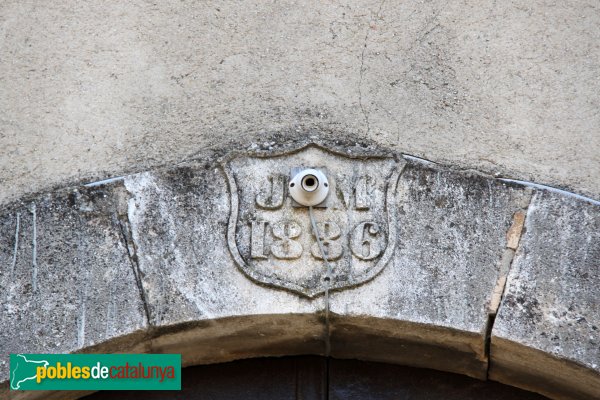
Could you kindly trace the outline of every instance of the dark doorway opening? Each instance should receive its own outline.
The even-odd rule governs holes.
[[[226,400],[270,399],[319,400],[327,399],[336,400],[396,400],[400,399],[421,400],[542,400],[547,398],[540,395],[490,381],[481,381],[461,375],[432,370],[353,360],[341,360],[315,356],[298,356],[293,357],[251,359],[219,364],[189,367],[182,370],[182,390],[175,392],[162,391],[100,392],[87,396],[86,400],[132,399],[167,400]]]

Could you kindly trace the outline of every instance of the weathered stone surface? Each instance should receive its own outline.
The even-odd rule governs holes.
[[[54,0],[51,5],[40,1],[6,0],[0,3],[1,58],[0,63],[0,183],[0,202],[92,177],[109,177],[177,163],[208,147],[282,140],[271,133],[285,133],[288,141],[310,130],[323,137],[375,141],[380,145],[437,161],[460,165],[600,195],[599,125],[600,76],[600,14],[597,0],[566,0],[557,4],[539,0],[397,2],[345,0],[341,2],[249,1],[242,7],[231,1],[174,2],[169,0],[95,3],[72,0]]]
[[[8,379],[8,353],[55,353],[81,351],[117,338],[132,337],[126,347],[132,349],[137,339],[134,335],[148,326],[141,296],[122,231],[121,218],[126,215],[127,193],[121,183],[97,188],[82,188],[62,194],[43,196],[30,203],[14,209],[0,219],[0,382]]]
[[[227,247],[227,222],[229,218],[229,196],[224,174],[217,166],[209,169],[183,169],[165,172],[139,174],[126,178],[125,183],[132,196],[129,205],[129,213],[145,295],[148,302],[152,325],[159,325],[256,313],[271,313],[276,305],[279,312],[314,312],[323,306],[281,291],[259,286],[252,282],[237,269]]]
[[[600,398],[600,206],[575,199],[541,191],[536,194],[530,206],[525,225],[526,232],[522,239],[509,275],[504,297],[492,332],[490,378],[537,391],[559,398]]]
[[[182,353],[184,365],[212,363],[251,357],[302,354],[329,354],[335,357],[382,361],[445,370],[485,379],[488,366],[487,341],[515,249],[519,249],[492,341],[492,378],[524,387],[517,374],[528,377],[527,388],[544,392],[548,379],[554,379],[553,397],[574,397],[597,389],[598,299],[591,288],[598,288],[598,206],[558,194],[538,193],[525,218],[532,190],[473,172],[454,170],[401,157],[389,151],[343,145],[302,147],[292,143],[246,152],[214,152],[215,156],[168,168],[131,175],[118,181],[38,196],[29,203],[10,207],[0,219],[0,325],[0,351],[4,354],[17,352],[130,351]],[[326,208],[315,208],[317,225],[333,220],[340,228],[340,254],[331,259],[332,273],[331,290],[323,290],[324,261],[313,249],[314,241],[307,209],[294,207],[286,191],[274,190],[276,184],[287,184],[289,170],[297,166],[316,166],[328,169],[332,191]],[[273,228],[281,218],[295,220],[305,236],[293,237],[303,250],[299,259],[282,254],[297,246],[277,248]],[[379,228],[360,230],[370,240],[353,242],[354,227],[370,219]],[[256,241],[250,226],[257,216],[266,220],[264,241]],[[16,393],[15,398],[46,398],[46,393]],[[335,254],[335,245],[327,243],[325,252]],[[259,279],[245,268],[261,270]],[[566,371],[565,378],[555,378],[557,370]],[[1,397],[9,386],[5,381],[0,388]],[[6,357],[0,371],[6,377]],[[255,243],[262,245],[261,251],[252,251]],[[364,279],[363,271],[375,271]]]
[[[389,266],[374,280],[354,290],[333,294],[331,300],[332,324],[331,331],[332,355],[396,362],[457,372],[481,378],[486,376],[485,338],[488,321],[488,308],[494,287],[499,276],[501,258],[507,243],[506,236],[515,212],[527,205],[528,193],[519,187],[510,187],[481,176],[433,169],[413,164],[406,168],[399,181],[397,197],[398,213],[398,230],[396,252]]]

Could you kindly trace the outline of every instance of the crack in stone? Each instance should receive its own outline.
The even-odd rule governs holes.
[[[489,376],[491,335],[498,311],[507,286],[507,278],[511,268],[518,245],[523,234],[523,229],[531,203],[534,191],[528,188],[525,191],[526,199],[524,200],[525,204],[517,211],[513,215],[513,221],[506,234],[507,243],[500,262],[500,267],[499,276],[492,294],[488,308],[488,318],[485,329],[484,348],[484,356],[487,363],[487,368],[486,377]]]
[[[330,317],[330,303],[329,299],[330,293],[328,288],[325,293],[324,302],[325,300],[325,356],[330,358],[331,352],[331,340]]]
[[[131,264],[133,272],[143,305],[148,325],[150,325],[150,313],[148,304],[141,280],[141,273],[138,260],[136,246],[133,237],[129,220],[128,215],[124,214],[117,217],[118,222],[123,240],[124,240],[127,254]]]

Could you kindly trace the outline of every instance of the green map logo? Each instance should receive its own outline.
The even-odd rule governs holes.
[[[19,354],[11,355],[10,364],[10,388],[13,390],[21,390],[21,384],[29,380],[33,380],[37,378],[37,368],[40,366],[47,367],[50,363],[46,360],[33,360],[26,358],[27,355]]]
[[[181,390],[181,355],[177,354],[10,354],[10,390]]]

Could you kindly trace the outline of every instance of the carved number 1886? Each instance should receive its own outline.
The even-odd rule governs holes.
[[[299,259],[305,250],[299,240],[303,234],[301,225],[292,220],[284,220],[271,224],[266,221],[259,220],[251,222],[251,259],[267,259],[271,253],[275,258],[285,260]],[[353,255],[362,260],[371,260],[377,258],[385,248],[384,236],[379,224],[373,221],[365,221],[354,226],[350,233],[349,247]],[[333,261],[342,257],[344,250],[341,240],[342,232],[339,226],[333,220],[316,223],[327,259]],[[313,243],[310,248],[310,254],[317,259],[323,259],[313,233]],[[265,238],[269,230],[273,238],[270,246],[265,246]]]

